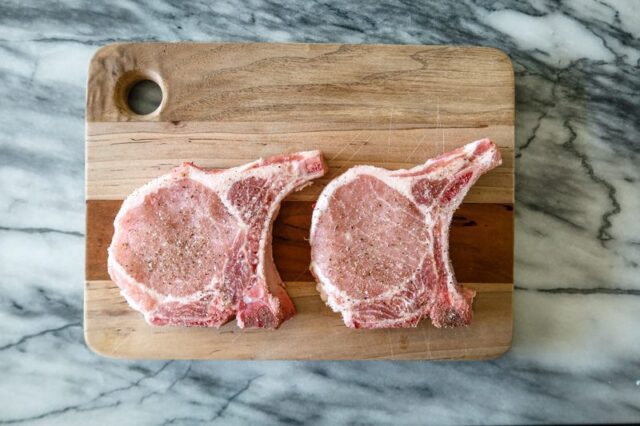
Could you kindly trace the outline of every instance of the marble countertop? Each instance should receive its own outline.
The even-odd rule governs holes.
[[[0,424],[236,424],[251,423],[366,424],[375,423],[440,424],[625,422],[640,421],[640,110],[640,2],[606,0],[554,2],[550,1],[380,2],[272,2],[268,0],[199,2],[186,8],[173,1],[60,2],[50,6],[34,1],[8,0],[0,6]],[[457,44],[486,45],[501,48],[512,57],[516,74],[517,110],[516,254],[515,331],[512,351],[500,359],[484,362],[166,362],[116,361],[93,354],[84,344],[82,326],[84,238],[84,107],[87,64],[98,46],[121,40],[162,40]]]

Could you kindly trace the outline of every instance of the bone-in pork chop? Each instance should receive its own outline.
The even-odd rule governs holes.
[[[353,328],[382,328],[415,327],[423,317],[429,316],[436,327],[468,325],[471,320],[474,291],[457,285],[449,258],[448,233],[453,214],[469,189],[482,174],[501,164],[500,152],[489,139],[483,139],[444,154],[412,169],[392,171],[372,166],[353,167],[330,183],[322,192],[313,213],[310,243],[312,250],[311,270],[318,283],[318,290],[331,308],[342,315],[346,325]]]
[[[274,265],[271,246],[271,230],[281,202],[286,195],[309,184],[311,180],[326,174],[326,166],[319,150],[272,157],[232,169],[207,171],[187,163],[139,188],[125,200],[115,220],[115,232],[108,253],[109,274],[131,306],[144,314],[146,321],[153,325],[203,326],[218,327],[236,317],[239,327],[277,328],[281,323],[295,314],[295,308]]]

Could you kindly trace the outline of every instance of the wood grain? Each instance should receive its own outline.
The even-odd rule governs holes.
[[[430,46],[408,45],[256,44],[116,44],[103,47],[95,55],[89,68],[87,103],[87,121],[93,122],[140,121],[168,122],[179,121],[273,123],[323,123],[337,129],[367,120],[385,130],[389,129],[390,111],[394,111],[392,124],[444,128],[481,128],[487,125],[513,125],[514,74],[509,57],[497,49],[480,47]],[[124,102],[128,85],[143,77],[156,80],[165,95],[160,110],[147,116],[133,115]]]
[[[458,280],[465,282],[487,283],[504,282],[513,282],[513,217],[511,205],[493,204],[463,204],[455,213],[450,235],[451,257]],[[313,203],[284,201],[273,228],[273,249],[274,259],[282,279],[286,281],[314,281],[309,271],[310,257],[310,248],[308,241]],[[87,230],[86,247],[86,280],[109,280],[107,269],[107,249],[113,236],[113,222],[122,201],[106,200],[92,200],[87,202],[87,223],[91,224],[91,230]]]
[[[310,126],[305,130],[274,131],[268,124],[259,129],[253,129],[254,133],[233,129],[222,132],[218,123],[145,123],[143,131],[139,123],[118,122],[113,123],[91,123],[87,139],[87,178],[90,183],[87,187],[86,199],[108,199],[121,200],[138,187],[185,161],[192,161],[203,168],[227,168],[243,164],[259,158],[283,153],[315,149],[321,147],[330,168],[329,173],[301,191],[290,195],[289,200],[314,201],[328,182],[354,165],[367,164],[393,169],[409,168],[441,153],[463,145],[483,135],[492,139],[500,148],[504,160],[501,167],[484,176],[473,186],[465,199],[466,203],[513,203],[513,126],[490,126],[479,132],[477,128],[425,128],[391,129],[373,129],[366,123],[356,123],[351,130],[315,130]]]
[[[108,356],[142,358],[312,359],[480,359],[498,356],[509,348],[512,328],[511,295],[513,278],[514,90],[513,71],[508,57],[497,49],[477,47],[366,45],[142,43],[109,45],[99,50],[91,61],[87,90],[86,169],[87,237],[85,305],[85,335],[90,348]],[[322,149],[331,172],[313,185],[287,198],[274,227],[274,258],[300,313],[276,331],[239,330],[232,323],[219,330],[203,329],[155,328],[146,325],[140,314],[129,308],[106,273],[106,249],[113,233],[112,223],[121,200],[137,187],[186,160],[208,168],[227,168],[270,155],[309,149]],[[329,180],[355,164],[371,164],[392,169],[411,167],[435,155],[482,137],[489,137],[499,145],[504,164],[481,178],[466,197],[464,205],[458,210],[451,233],[451,257],[460,282],[473,282],[478,291],[472,326],[463,329],[437,330],[424,320],[416,330],[350,331],[321,301],[308,274],[309,248],[306,242],[313,200]],[[125,103],[130,86],[141,79],[152,79],[160,85],[164,97],[158,110],[145,116],[134,114]]]
[[[469,327],[452,329],[437,329],[424,320],[414,329],[374,330],[352,330],[345,327],[339,315],[331,311],[320,299],[312,282],[289,282],[286,287],[298,310],[298,314],[275,331],[263,330],[240,330],[232,322],[218,329],[200,328],[152,327],[146,324],[141,315],[130,308],[119,293],[117,286],[110,281],[87,281],[85,289],[85,338],[94,351],[107,356],[121,358],[148,358],[151,352],[155,359],[336,359],[424,359],[426,354],[432,359],[481,359],[492,358],[510,348],[512,332],[512,286],[508,284],[466,284],[478,291],[474,305],[474,321]]]

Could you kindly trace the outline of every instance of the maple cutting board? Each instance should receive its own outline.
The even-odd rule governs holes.
[[[132,358],[223,359],[484,359],[498,356],[510,347],[512,332],[514,149],[514,77],[509,57],[495,49],[481,47],[301,44],[116,44],[100,49],[90,63],[86,118],[86,197],[87,217],[85,315],[84,327],[87,344],[95,351],[108,356]],[[274,259],[299,313],[276,330],[239,330],[233,321],[220,329],[163,327],[147,326],[141,314],[130,308],[108,276],[106,260],[115,216],[123,199],[134,189],[186,160],[208,168],[228,168],[270,155],[320,148],[328,161],[330,174],[285,200],[273,230]],[[489,137],[499,145],[504,164],[481,178],[456,214],[451,231],[451,254],[458,281],[477,290],[471,327],[439,330],[424,319],[416,329],[350,330],[320,299],[308,269],[310,248],[307,241],[313,202],[328,181],[355,164],[370,164],[392,169],[413,167],[428,158],[483,137]],[[127,105],[127,92],[133,83],[149,78],[161,86],[163,98],[158,110],[145,116],[134,114]]]

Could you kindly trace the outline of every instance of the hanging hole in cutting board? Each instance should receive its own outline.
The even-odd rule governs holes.
[[[162,101],[163,95],[162,90],[156,82],[148,79],[144,79],[133,83],[129,89],[126,100],[128,108],[135,113],[139,115],[147,115],[157,110]]]

